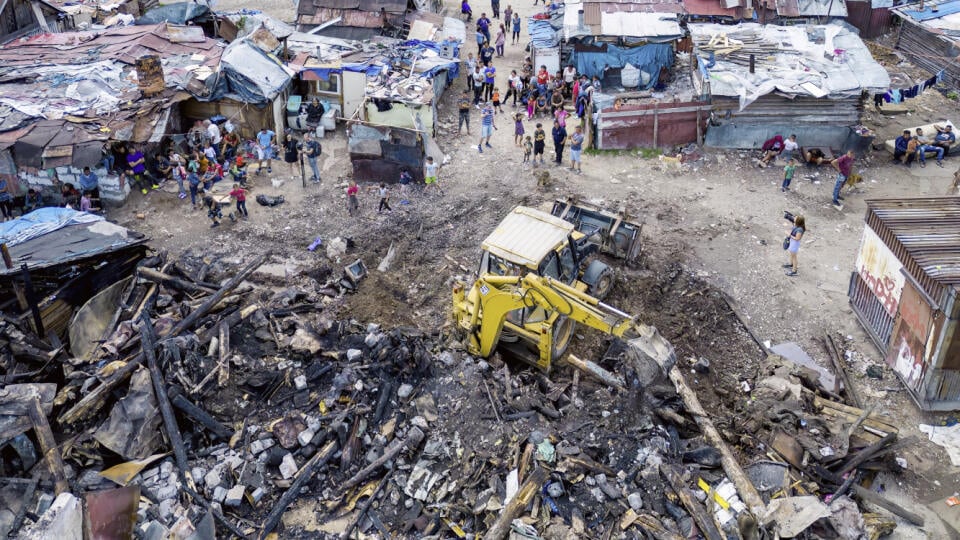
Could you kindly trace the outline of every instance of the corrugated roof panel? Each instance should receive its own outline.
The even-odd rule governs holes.
[[[606,12],[601,14],[601,34],[607,36],[644,37],[678,37],[684,34],[675,15],[660,13],[642,13]]]
[[[575,229],[573,224],[544,212],[526,207],[516,207],[481,244],[484,249],[504,259],[533,268]]]

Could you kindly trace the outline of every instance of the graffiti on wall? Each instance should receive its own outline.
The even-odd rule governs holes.
[[[901,335],[896,349],[896,356],[893,366],[895,372],[899,375],[906,385],[916,390],[923,376],[923,359],[922,350],[914,351],[905,335]],[[920,349],[923,347],[915,347]]]
[[[857,272],[883,306],[887,313],[892,317],[896,316],[901,294],[904,286],[905,278],[901,272],[903,266],[893,253],[883,242],[870,227],[866,225],[856,263]]]

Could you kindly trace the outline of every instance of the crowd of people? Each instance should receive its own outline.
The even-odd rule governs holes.
[[[935,156],[937,166],[943,167],[943,160],[956,140],[956,136],[950,124],[943,126],[934,126],[936,133],[932,139],[924,133],[922,128],[917,127],[913,133],[908,129],[903,131],[902,135],[895,139],[894,148],[893,162],[902,164],[910,168],[915,161],[920,162],[920,167],[925,167],[927,154],[931,153]]]

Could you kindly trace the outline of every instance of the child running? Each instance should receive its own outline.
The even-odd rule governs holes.
[[[515,142],[516,146],[521,146],[525,132],[523,122],[523,114],[519,112],[514,114],[515,126]]]
[[[242,219],[246,220],[248,217],[248,213],[246,207],[246,195],[247,191],[238,183],[233,183],[233,189],[229,192],[230,197],[235,199],[236,203],[237,215]]]

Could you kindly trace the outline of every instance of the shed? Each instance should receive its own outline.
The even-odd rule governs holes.
[[[949,0],[906,4],[893,9],[893,13],[901,20],[901,27],[897,37],[896,48],[901,51],[916,65],[926,70],[932,75],[944,70],[943,81],[956,88],[960,87],[960,61],[956,60],[960,52],[960,0]]]
[[[928,411],[960,409],[960,333],[957,322],[960,317],[960,303],[957,298],[960,285],[960,197],[919,198],[868,200],[864,231],[854,270],[851,275],[848,294],[854,312],[884,356],[886,362],[899,376],[921,409]]]

